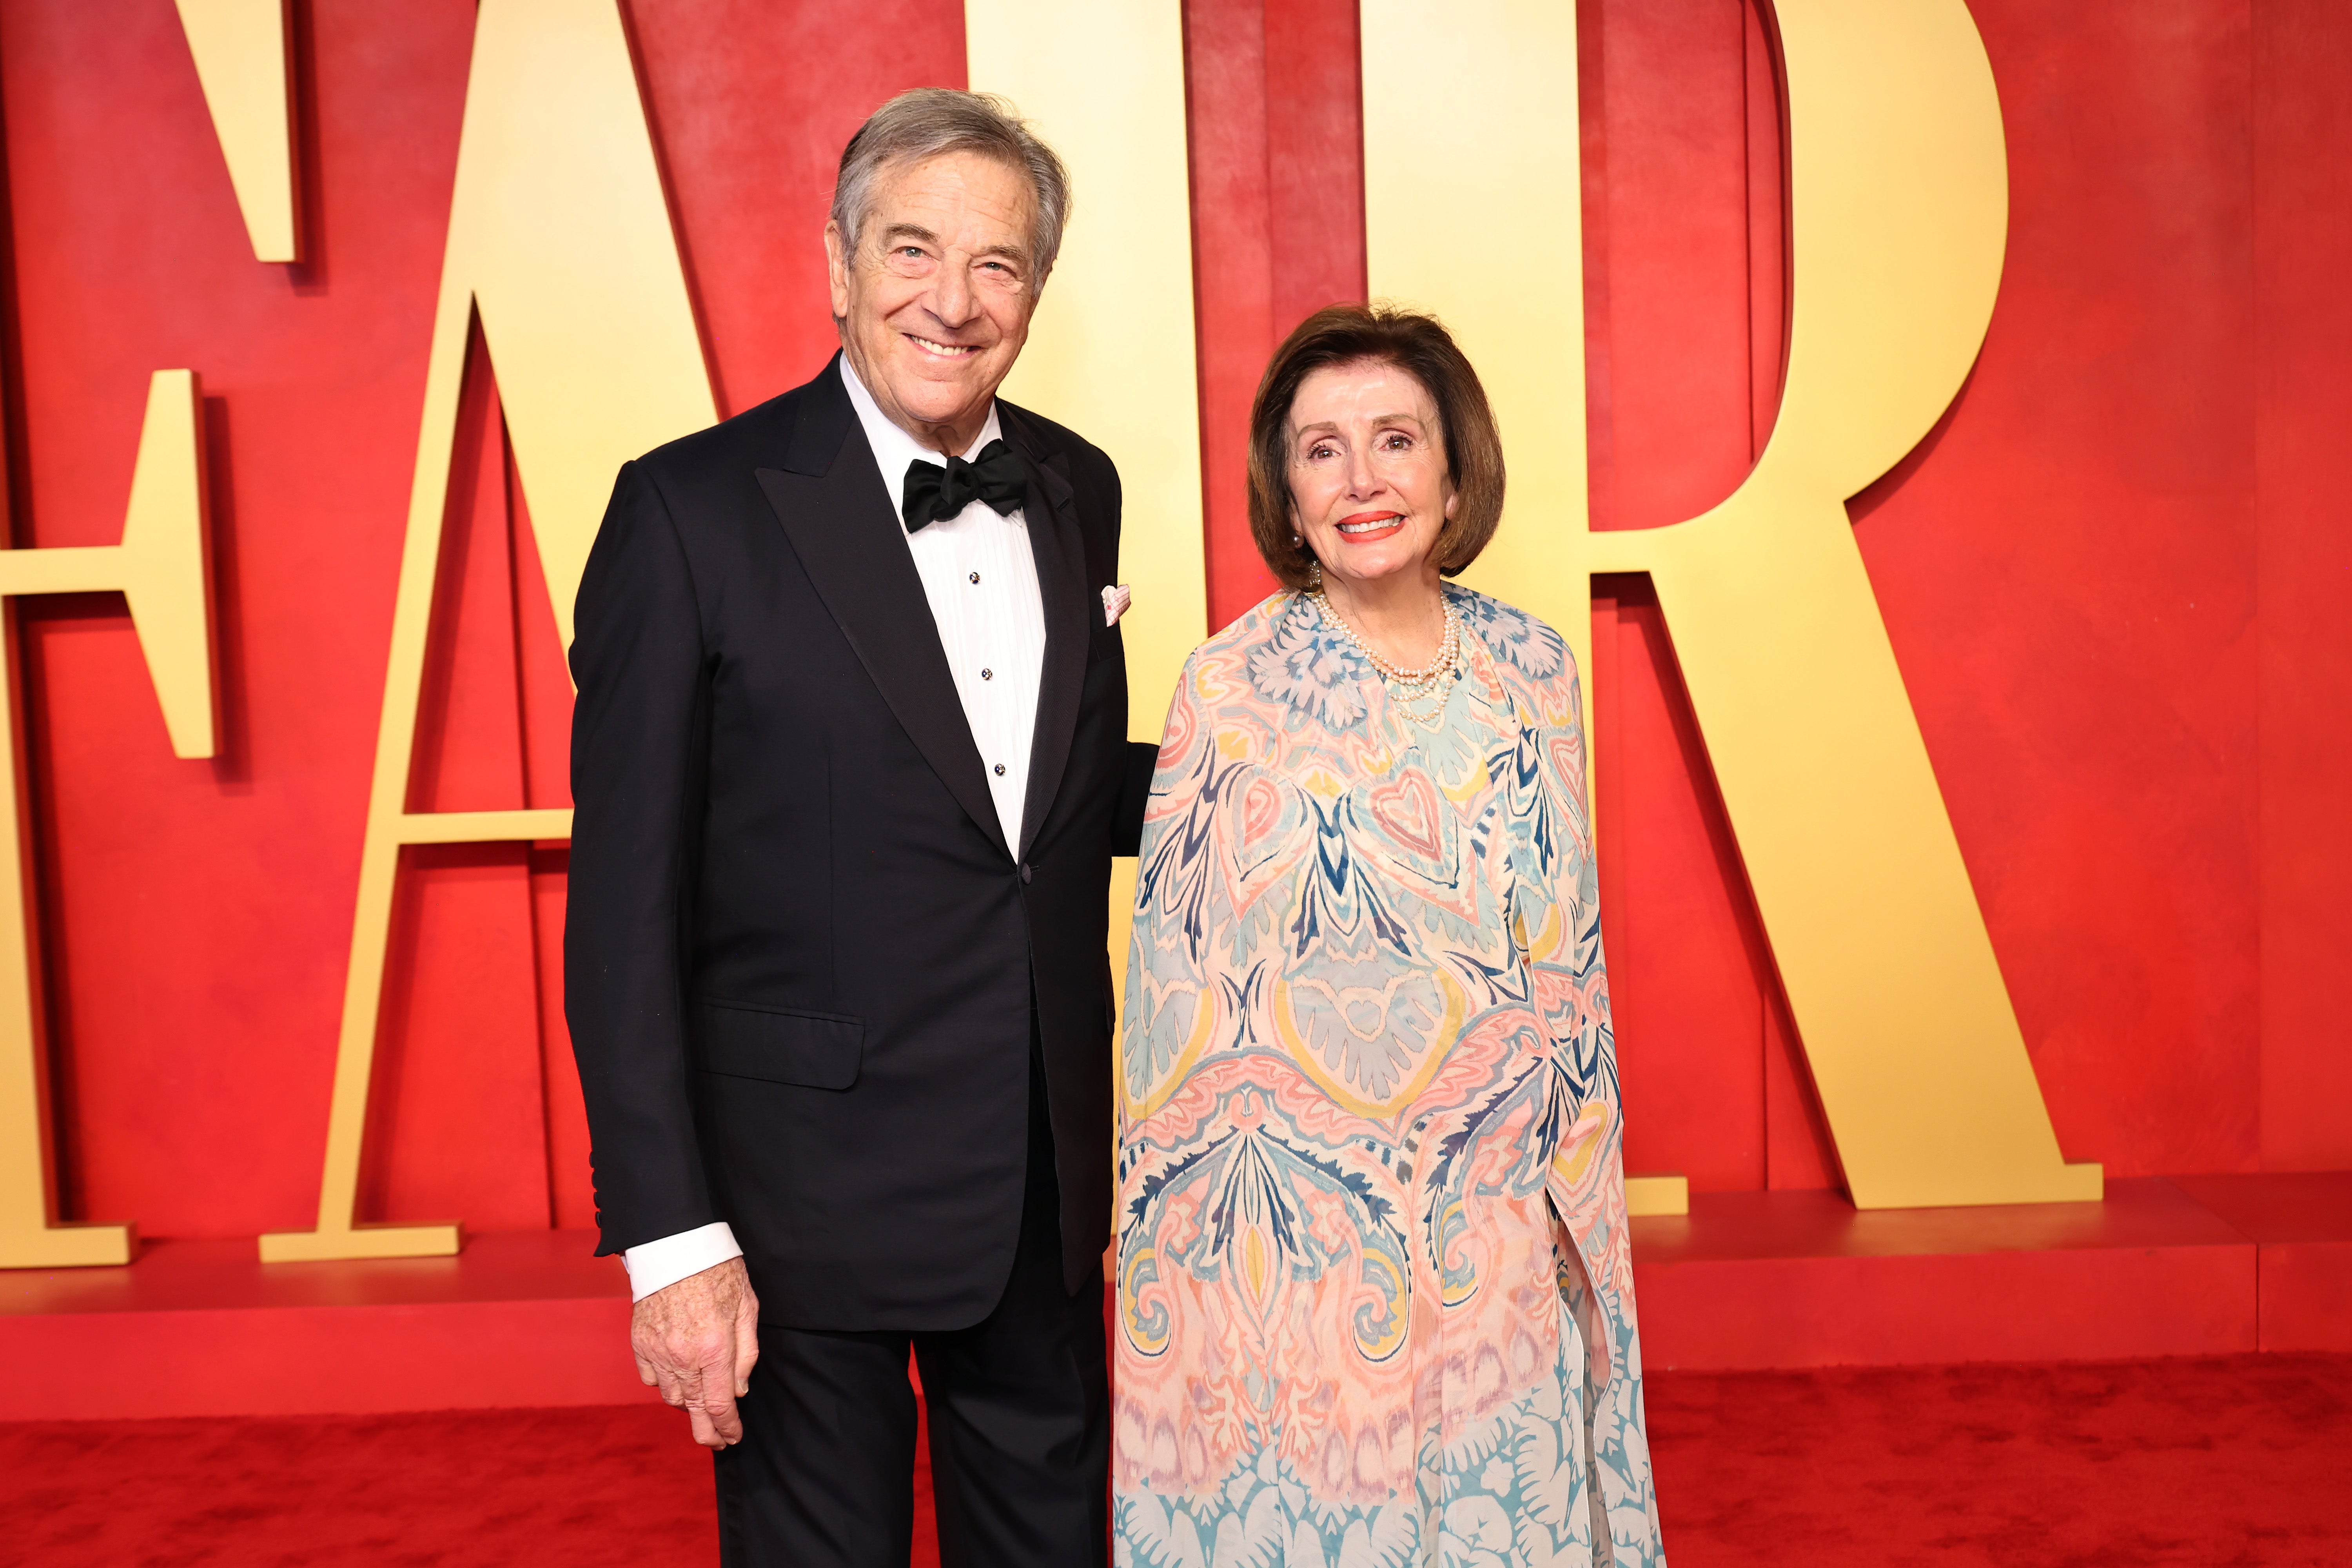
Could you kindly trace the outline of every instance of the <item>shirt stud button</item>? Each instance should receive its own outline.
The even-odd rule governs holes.
[[[992,680],[992,669],[983,668],[981,672],[982,679],[984,680]]]
[[[981,583],[981,575],[977,572],[969,573],[969,583],[975,584]]]
[[[1004,764],[1000,763],[994,765],[993,773],[1000,777],[1004,776],[1006,773],[1006,768]]]

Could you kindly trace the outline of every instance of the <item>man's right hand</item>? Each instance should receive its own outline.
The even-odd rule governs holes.
[[[758,1304],[742,1259],[737,1257],[679,1280],[635,1303],[631,1342],[642,1382],[658,1388],[666,1404],[688,1411],[695,1442],[720,1449],[741,1440],[742,1427],[735,1402],[748,1392],[748,1378],[757,1357]]]

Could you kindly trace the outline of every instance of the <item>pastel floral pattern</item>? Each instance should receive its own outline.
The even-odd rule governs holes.
[[[1566,648],[1551,628],[1496,600],[1449,586],[1465,626],[1464,668],[1433,728],[1391,710],[1384,686],[1309,600],[1278,595],[1194,653],[1171,710],[1144,833],[1122,1041],[1114,1469],[1116,1562],[1137,1568],[1371,1568],[1375,1565],[1663,1564],[1646,1441],[1622,1172],[1622,1125],[1586,808],[1578,685]]]

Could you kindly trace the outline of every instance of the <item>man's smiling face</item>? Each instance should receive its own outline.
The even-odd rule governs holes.
[[[1034,197],[1024,174],[1000,162],[972,153],[951,153],[921,162],[888,165],[880,171],[854,256],[834,225],[825,229],[833,311],[842,322],[843,345],[854,369],[887,416],[935,450],[961,453],[982,428],[991,399],[1023,347],[1041,280],[1033,275]]]

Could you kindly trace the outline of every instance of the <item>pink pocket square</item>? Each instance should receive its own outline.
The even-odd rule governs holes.
[[[1131,595],[1127,584],[1114,584],[1106,586],[1100,591],[1106,626],[1114,626],[1131,605]]]

